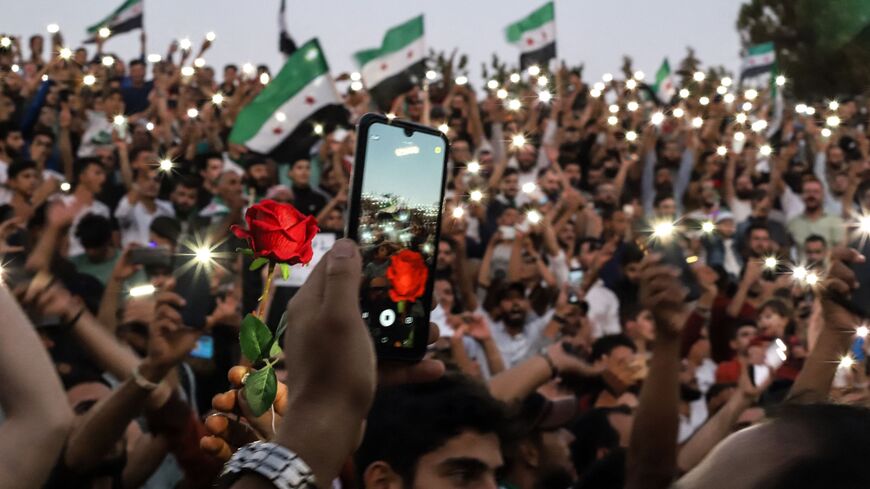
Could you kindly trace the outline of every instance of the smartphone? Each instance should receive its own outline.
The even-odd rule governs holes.
[[[684,286],[689,291],[685,301],[692,302],[698,299],[701,294],[701,290],[694,273],[691,269],[690,264],[687,260],[683,250],[678,241],[678,237],[676,235],[669,239],[665,240],[657,239],[653,239],[649,244],[647,249],[660,254],[663,262],[680,270],[680,279]]]
[[[186,300],[186,305],[180,309],[183,324],[196,329],[204,329],[206,321],[206,317],[215,309],[216,301],[211,292],[211,267],[216,266],[212,263],[203,263],[197,259],[195,251],[191,246],[180,244],[177,255],[174,260],[174,275],[176,283],[174,292]]]
[[[173,262],[172,255],[168,249],[161,247],[147,247],[143,248],[136,248],[129,250],[128,255],[131,263],[137,265],[141,265],[147,268],[152,267],[171,267]]]
[[[197,341],[194,349],[190,352],[190,356],[203,359],[211,359],[214,354],[214,344],[213,337],[208,335],[202,335]]]
[[[787,359],[787,347],[781,339],[777,338],[766,348],[764,359],[764,365],[753,365],[751,379],[755,386],[761,385],[777,370],[784,364]]]
[[[516,239],[516,232],[517,232],[515,228],[511,226],[499,226],[498,230],[500,237],[502,241],[512,241]]]
[[[579,268],[573,268],[569,271],[568,278],[568,283],[572,288],[579,289],[582,284],[584,276],[584,271]]]
[[[447,155],[450,147],[445,135],[436,129],[374,114],[365,114],[358,124],[356,156],[351,179],[352,183],[346,235],[359,243],[363,261],[363,275],[360,294],[361,314],[372,335],[378,357],[388,359],[417,361],[425,354],[428,341],[429,318],[432,307],[432,293],[447,172]]]

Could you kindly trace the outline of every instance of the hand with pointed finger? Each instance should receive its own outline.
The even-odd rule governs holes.
[[[680,270],[663,262],[658,254],[649,254],[641,261],[640,300],[644,307],[651,311],[655,320],[657,337],[672,338],[679,336],[688,314],[688,310],[685,302],[688,292],[680,280]]]

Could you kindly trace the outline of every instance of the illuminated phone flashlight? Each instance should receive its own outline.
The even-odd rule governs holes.
[[[814,272],[808,272],[805,279],[806,284],[810,286],[814,286],[817,285],[820,279],[818,275]]]
[[[452,214],[455,219],[461,219],[464,215],[465,210],[461,207],[458,206],[453,209]]]
[[[198,109],[194,107],[187,109],[187,114],[188,118],[193,119],[197,117],[198,117],[199,113]]]
[[[141,285],[130,288],[129,293],[129,297],[138,297],[149,296],[154,294],[156,290],[154,286],[150,284],[144,284],[146,285]]]
[[[635,101],[631,100],[633,101],[628,102],[626,106],[626,109],[631,112],[635,111],[639,108],[639,104]],[[614,105],[610,106],[612,107],[616,107],[616,111],[618,112],[618,106]]]
[[[213,94],[211,98],[212,103],[219,106],[224,102],[225,98],[225,96],[220,92],[216,92],[218,93]]]
[[[259,78],[259,82],[263,85],[267,85],[270,81],[270,76],[269,74],[264,72],[260,74]]]
[[[511,146],[515,148],[522,148],[526,143],[527,142],[525,136],[522,134],[516,134],[511,137]]]
[[[717,155],[722,156],[726,156],[727,154],[727,147],[723,145],[719,145],[721,146],[718,146],[716,151]]]
[[[186,77],[190,77],[194,75],[195,73],[195,68],[191,66],[185,66],[181,68],[180,72],[182,76]]]
[[[786,77],[782,75],[778,75],[775,79],[775,82],[777,86],[781,86],[785,85],[787,81]]]
[[[704,72],[700,71],[696,71],[693,75],[693,80],[697,82],[701,82],[705,80],[706,76]]]
[[[599,98],[601,95],[601,90],[594,88],[590,90],[589,95],[594,98]]]
[[[768,123],[765,119],[760,119],[755,121],[751,124],[751,128],[753,131],[758,133],[763,131],[768,127]]]
[[[774,270],[777,268],[778,264],[778,259],[774,256],[769,256],[764,258],[763,264],[764,268],[768,269],[769,270]]]
[[[196,68],[202,68],[205,66],[206,62],[204,58],[200,57],[199,57],[195,59],[193,63]]]
[[[169,172],[173,169],[174,165],[171,159],[167,158],[164,158],[160,160],[159,165],[159,169],[164,172]]]
[[[840,125],[841,121],[839,117],[835,115],[831,115],[826,118],[826,125],[830,127],[836,127]]]
[[[594,88],[600,91],[604,91],[606,89],[606,85],[602,82],[595,82],[597,83],[593,84],[593,88]]]
[[[537,224],[541,222],[542,216],[540,212],[536,210],[532,209],[527,212],[526,217],[529,223],[533,224]]]
[[[710,102],[710,101],[709,97],[705,96],[703,96],[699,98],[699,101],[700,105],[705,106],[709,104]]]
[[[364,89],[363,85],[361,81],[353,81],[350,85],[350,89],[353,91],[360,91]]]
[[[664,241],[669,240],[673,235],[676,229],[674,222],[667,220],[662,220],[653,224],[653,237]]]
[[[315,135],[322,136],[324,133],[324,127],[323,125],[319,123],[315,123],[313,126],[313,131]]]
[[[856,336],[862,338],[866,338],[870,330],[866,325],[861,325],[856,328]]]
[[[538,97],[539,101],[545,104],[550,102],[552,99],[552,95],[549,91],[545,90],[541,90],[543,91],[538,92]]]
[[[498,99],[504,99],[508,96],[508,92],[505,88],[501,88],[497,90],[496,95]]]
[[[162,61],[162,56],[159,54],[153,53],[148,55],[147,60],[149,62],[153,64],[154,63],[158,63]]]
[[[838,369],[845,370],[850,370],[855,364],[855,360],[849,353],[841,358],[838,365]]]
[[[245,77],[250,78],[248,79],[253,78],[256,74],[256,69],[253,64],[249,63],[251,62],[247,62],[243,64],[242,68],[242,72]]]
[[[602,79],[604,82],[609,83],[613,80],[613,75],[610,73],[606,73],[602,75]]]
[[[527,73],[531,76],[538,76],[540,73],[540,67],[536,65],[532,65],[527,68]]]
[[[468,83],[468,79],[465,75],[461,75],[456,77],[454,81],[455,81],[456,85],[462,86],[467,84]]]
[[[72,53],[73,54],[71,49],[67,47],[61,47],[58,52],[58,57],[63,60],[68,60],[72,57]]]
[[[839,105],[838,101],[834,100],[833,100],[828,104],[828,108],[833,111],[834,111],[838,110],[839,106]]]
[[[698,262],[699,258],[698,256],[694,255],[690,256],[688,256],[685,258],[685,262],[690,265],[695,263]]]
[[[519,74],[517,73],[512,73],[509,78],[510,82],[513,83],[517,83],[519,82],[521,78]]]
[[[814,107],[810,106],[808,106],[805,113],[807,114],[805,115],[809,115],[811,116],[815,114],[816,110]]]
[[[724,86],[720,85],[721,86],[717,87],[716,91],[718,95],[724,95],[728,92],[728,88]]]
[[[795,280],[802,281],[806,280],[808,276],[808,270],[803,265],[798,265],[792,269],[792,275]]]
[[[96,82],[96,77],[92,74],[87,74],[82,78],[82,83],[86,86],[93,86]]]
[[[650,120],[651,124],[652,124],[656,126],[660,125],[664,121],[665,115],[660,111],[657,112],[653,113]]]
[[[607,122],[609,125],[614,126],[618,124],[619,120],[617,116],[612,115],[608,117]]]
[[[751,111],[753,106],[751,102],[747,101],[741,105],[741,109],[746,112]]]
[[[446,134],[447,134],[450,128],[449,128],[448,124],[444,123],[442,123],[438,126],[438,130],[443,133]]]
[[[634,131],[627,131],[625,134],[625,139],[629,142],[634,142],[638,139],[638,134]]]
[[[179,48],[186,51],[186,50],[190,50],[192,46],[192,41],[188,38],[182,38],[179,42]]]
[[[495,90],[499,87],[499,83],[496,79],[492,79],[487,82],[487,88],[491,90]],[[435,72],[430,70],[430,72],[434,74]],[[427,79],[428,77],[428,72],[427,74]]]
[[[858,232],[862,234],[865,237],[870,236],[870,215],[863,215],[857,218],[857,228]]]
[[[479,202],[483,200],[484,194],[481,190],[472,190],[469,195],[470,200],[474,202]]]
[[[672,113],[674,117],[678,118],[682,118],[685,114],[685,113],[683,109],[678,107],[679,108],[675,108]]]
[[[508,109],[512,111],[518,111],[522,108],[522,104],[520,100],[516,98],[514,98],[508,101]]]
[[[736,96],[732,93],[728,93],[724,95],[723,100],[724,102],[728,104],[732,104],[735,100]]]
[[[739,124],[745,124],[748,118],[746,113],[742,112],[739,113],[735,115],[735,121]]]
[[[98,33],[99,37],[105,39],[112,35],[110,34],[112,33],[110,28],[104,26],[99,29]]]
[[[690,91],[686,88],[682,88],[681,90],[680,88],[679,94],[680,98],[688,98],[690,95]]]
[[[65,193],[69,192],[71,190],[71,186],[70,183],[66,182],[62,182],[60,185],[60,190]]]
[[[208,246],[202,246],[195,248],[194,253],[195,260],[199,263],[205,265],[212,263],[213,259],[213,254],[212,249]]]
[[[146,123],[145,127],[147,131],[153,131],[155,127],[154,123],[149,121],[149,122]]]
[[[832,135],[832,131],[828,128],[826,127],[821,130],[820,133],[824,138],[828,138]]]
[[[703,119],[699,116],[697,116],[693,118],[691,123],[693,128],[701,128],[703,125]]]
[[[629,90],[634,90],[637,86],[637,81],[633,79],[630,79],[625,82],[625,87]]]
[[[711,221],[707,220],[709,221],[704,221],[701,225],[701,231],[706,234],[710,234],[714,232],[715,228],[715,224]]]
[[[619,112],[619,106],[616,104],[613,104],[609,105],[608,109],[610,113],[615,114]]]
[[[58,24],[56,23],[52,23],[47,25],[46,29],[48,33],[53,34],[57,33],[60,29]]]
[[[114,58],[111,56],[106,55],[108,56],[103,56],[101,60],[102,65],[106,67],[112,67],[114,64]]]
[[[537,85],[540,87],[545,87],[548,85],[549,81],[547,77],[545,76],[539,76],[537,80]]]
[[[635,71],[632,78],[638,81],[642,81],[645,77],[644,71],[638,70],[636,71]]]
[[[126,125],[127,121],[126,117],[122,115],[118,114],[120,115],[115,115],[113,118],[113,124],[117,127],[122,127]]]
[[[205,37],[207,41],[211,42],[215,41],[216,37],[216,36],[215,32],[211,31],[206,33]]]
[[[795,105],[795,112],[798,114],[803,114],[805,113],[807,109],[807,105],[803,103],[799,103]]]
[[[747,89],[744,93],[744,96],[746,99],[751,101],[757,98],[758,94],[757,90],[753,89],[749,88],[751,89]]]
[[[481,167],[480,166],[479,162],[475,161],[469,161],[466,168],[469,173],[473,173],[475,174],[479,172]]]
[[[522,191],[527,194],[530,194],[536,191],[537,187],[537,185],[533,182],[528,182],[522,185]]]
[[[428,70],[425,75],[426,79],[430,81],[432,81],[436,79],[437,77],[437,73],[433,70]]]
[[[3,36],[0,40],[0,47],[5,48],[9,48],[12,44],[12,39],[6,36]]]
[[[743,132],[739,131],[734,133],[733,138],[736,141],[741,141],[745,140],[745,135]]]
[[[760,154],[763,156],[770,156],[772,153],[772,149],[770,145],[768,144],[763,144],[759,149]]]

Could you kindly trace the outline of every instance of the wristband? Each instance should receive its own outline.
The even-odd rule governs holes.
[[[67,328],[73,328],[87,310],[87,306],[82,306],[79,311],[75,314],[71,320],[65,322],[64,327]]]
[[[545,351],[539,354],[547,363],[551,370],[551,379],[555,379],[559,373],[558,369],[551,357]]]

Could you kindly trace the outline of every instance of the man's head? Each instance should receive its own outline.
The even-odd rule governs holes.
[[[561,163],[563,167],[563,173],[574,188],[578,188],[580,184],[582,177],[582,168],[579,162],[573,159],[565,161]]]
[[[655,195],[654,202],[654,213],[656,217],[664,219],[673,219],[676,215],[677,210],[676,205],[676,201],[672,194],[660,194]]]
[[[618,197],[616,194],[616,188],[614,184],[608,181],[606,181],[598,185],[595,190],[594,200],[597,206],[605,205],[614,206],[617,204]]]
[[[518,171],[514,168],[507,168],[504,172],[500,183],[499,184],[499,189],[502,195],[508,198],[515,198],[518,194],[520,189],[519,186],[519,176]]]
[[[152,200],[157,198],[159,192],[161,179],[160,172],[154,167],[149,165],[134,170],[134,182],[136,183],[139,195],[142,199]]]
[[[92,194],[97,194],[101,192],[106,176],[104,168],[100,160],[96,158],[84,158],[76,161],[74,167],[74,174],[76,181],[76,188],[86,190]]]
[[[859,488],[870,487],[870,473],[866,469],[866,454],[870,448],[870,413],[866,408],[835,404],[812,404],[786,403],[776,412],[771,420],[733,434],[718,444],[700,464],[674,484],[674,489],[804,489],[829,488]]]
[[[177,246],[181,233],[181,224],[174,218],[166,216],[157,216],[151,223],[149,227],[149,240],[158,246],[168,249],[173,253]]]
[[[601,212],[601,216],[603,223],[604,232],[606,237],[619,237],[621,241],[628,229],[630,222],[627,216],[623,210],[609,205],[605,205]]]
[[[592,351],[589,359],[594,362],[600,360],[604,362],[605,368],[610,369],[617,368],[617,365],[626,365],[632,362],[637,349],[633,341],[628,337],[622,334],[616,334],[603,336],[595,341],[592,347]]]
[[[525,290],[524,285],[517,283],[505,284],[497,293],[499,300],[500,319],[507,325],[516,328],[520,328],[524,326],[530,306],[529,300],[525,297]]]
[[[112,229],[111,223],[107,217],[94,214],[86,214],[80,221],[75,231],[77,237],[81,243],[89,260],[99,263],[104,261],[110,257]]]
[[[517,151],[516,156],[517,164],[522,171],[527,172],[534,168],[537,161],[537,149],[532,144],[525,144]]]
[[[242,178],[237,172],[230,170],[222,172],[217,183],[217,193],[224,202],[228,203],[232,202],[236,199],[241,198],[243,194]]]
[[[266,158],[261,155],[251,155],[244,159],[244,164],[246,168],[246,182],[255,189],[259,195],[263,195],[271,187],[273,183]]]
[[[752,223],[746,231],[748,251],[749,257],[760,258],[770,252],[771,246],[771,241],[769,229],[764,223]]]
[[[824,263],[827,257],[828,251],[827,243],[824,237],[816,234],[813,234],[806,238],[804,245],[804,254],[809,264],[811,265]]]
[[[433,286],[433,297],[436,303],[440,305],[446,312],[450,312],[454,305],[455,297],[453,286],[451,281],[446,276],[440,276],[435,279]]]
[[[24,143],[22,132],[18,126],[8,121],[6,122],[0,123],[0,149],[8,159],[13,159],[20,156]]]
[[[146,168],[154,165],[157,161],[156,155],[150,147],[146,146],[138,146],[130,149],[130,164],[133,169]]]
[[[7,187],[26,199],[31,198],[39,184],[40,178],[36,165],[33,161],[25,160],[18,160],[9,165],[7,172]]]
[[[543,193],[552,201],[557,200],[561,190],[561,181],[557,172],[552,167],[541,171],[538,180],[538,186]]]
[[[208,185],[216,185],[221,175],[224,164],[222,156],[218,153],[211,153],[202,157],[202,165],[200,168],[200,175],[204,183]]]
[[[622,271],[626,279],[631,283],[636,285],[640,283],[641,263],[644,257],[644,253],[638,246],[633,243],[628,243],[624,249],[621,260]]]
[[[456,258],[455,253],[456,244],[454,240],[447,236],[441,236],[438,247],[437,267],[438,271],[451,271]]]
[[[661,155],[661,159],[665,163],[672,166],[676,165],[679,161],[682,153],[679,143],[675,141],[668,141],[663,144]]]
[[[326,215],[321,224],[321,229],[326,232],[342,233],[344,229],[344,216],[342,210],[339,208],[332,208]]]
[[[195,209],[198,198],[199,185],[193,176],[184,176],[176,180],[172,191],[170,194],[170,200],[177,215],[181,218],[185,218],[191,214]]]
[[[306,188],[310,186],[311,170],[311,165],[309,160],[305,159],[299,159],[292,163],[288,175],[294,186],[300,188]]]
[[[422,488],[432,489],[478,487],[496,487],[496,471],[502,464],[500,444],[504,438],[506,419],[503,405],[492,397],[483,385],[459,376],[446,376],[434,382],[402,385],[380,389],[367,418],[364,438],[354,458],[360,485],[366,489],[380,488],[389,489]]]
[[[824,197],[824,189],[821,181],[813,177],[806,177],[801,186],[802,192],[801,196],[805,206],[806,212],[815,212],[821,209]]]
[[[768,193],[762,190],[755,190],[752,194],[751,201],[752,215],[757,218],[765,218],[768,216],[772,206],[771,204],[771,200]]]
[[[35,130],[30,146],[30,156],[33,161],[41,163],[43,165],[51,154],[54,143],[54,135],[50,130],[44,129]]]
[[[584,238],[578,242],[579,260],[582,268],[587,271],[591,269],[601,249],[601,241],[594,238]]]
[[[133,60],[129,64],[129,75],[134,85],[139,85],[144,83],[146,74],[146,66],[144,61],[138,58]]]
[[[95,107],[99,107],[107,116],[111,117],[119,114],[123,114],[125,106],[122,95],[119,89],[112,89],[105,93],[97,96]]]
[[[465,163],[471,160],[472,157],[470,147],[470,143],[466,140],[462,138],[456,138],[451,142],[450,149],[451,157],[454,163]]]
[[[655,323],[651,311],[632,304],[623,304],[620,308],[620,314],[625,334],[634,341],[645,341],[650,342],[655,340]]]
[[[729,343],[730,347],[739,355],[743,357],[747,355],[749,347],[753,339],[757,336],[758,329],[754,321],[744,321],[737,324],[731,331],[731,337]]]
[[[755,188],[751,176],[747,173],[743,173],[735,178],[734,186],[736,197],[741,200],[748,200],[752,198],[755,192]]]
[[[238,71],[238,67],[234,64],[228,64],[224,66],[223,73],[223,82],[225,83],[234,84]]]

